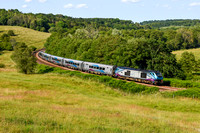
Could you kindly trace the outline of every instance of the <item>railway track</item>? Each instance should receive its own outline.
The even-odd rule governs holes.
[[[76,71],[76,70],[68,68],[58,65],[54,64],[42,59],[42,58],[39,57],[38,53],[41,51],[45,51],[45,49],[42,49],[38,50],[33,53],[37,59],[37,63],[40,64],[42,64],[54,67],[58,67],[64,70]],[[159,89],[159,91],[176,91],[185,89],[187,88],[179,88],[167,86],[160,86],[148,84],[137,82],[134,83],[139,84],[151,87],[158,87]],[[89,74],[86,72],[79,71],[82,73],[86,73]],[[132,81],[126,81],[129,82],[134,82]]]

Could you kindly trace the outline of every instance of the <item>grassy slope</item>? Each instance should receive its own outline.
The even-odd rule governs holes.
[[[188,52],[192,52],[195,56],[196,60],[200,59],[200,48],[198,48],[194,49],[182,50],[174,51],[171,53],[176,54],[177,61],[178,60],[179,60],[181,56],[182,53],[186,51]]]
[[[145,96],[135,95],[129,95],[110,88],[96,82],[80,79],[80,78],[54,74],[34,75],[25,75],[14,72],[5,72],[1,71],[0,74],[1,79],[0,88],[0,132],[15,132],[19,131],[30,132],[42,132],[46,131],[59,132],[105,132],[165,132],[197,132],[197,130],[200,126],[200,101],[196,100],[179,98],[180,99],[169,99],[161,97],[160,94],[154,94]]]
[[[43,48],[43,46],[46,40],[50,35],[50,33],[46,33],[37,31],[30,29],[22,27],[16,26],[0,26],[0,35],[4,33],[7,33],[8,30],[13,30],[16,35],[17,36],[15,36],[11,38],[15,38],[17,42],[24,42],[28,45],[31,46],[31,45],[36,47],[39,48]]]
[[[49,74],[42,74],[26,75],[18,73],[14,70],[14,64],[10,58],[11,52],[6,52],[2,55],[0,55],[0,61],[6,64],[6,68],[0,70],[0,132],[143,132],[141,133],[148,132],[198,132],[200,125],[200,101],[186,98],[177,98],[173,99],[163,98],[159,93],[145,96],[146,95],[131,95],[115,90],[93,81],[85,80],[75,77],[70,77],[65,75]]]

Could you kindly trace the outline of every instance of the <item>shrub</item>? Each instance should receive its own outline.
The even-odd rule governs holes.
[[[15,36],[14,31],[13,30],[9,30],[7,34],[10,36]]]
[[[36,68],[36,73],[40,74],[49,73],[47,72],[51,72],[55,69],[53,67],[45,66],[47,65],[38,64]]]
[[[5,68],[5,65],[1,63],[0,64],[0,68]]]

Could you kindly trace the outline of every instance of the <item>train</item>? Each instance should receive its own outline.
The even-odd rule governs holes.
[[[162,74],[158,71],[148,70],[144,70],[127,67],[122,67],[114,65],[109,65],[91,62],[89,62],[78,60],[70,59],[53,55],[40,51],[38,54],[40,58],[41,58],[49,62],[65,67],[82,71],[86,72],[100,75],[104,75],[111,76],[117,78],[131,80],[139,82],[153,84],[158,85],[163,83],[163,78]]]

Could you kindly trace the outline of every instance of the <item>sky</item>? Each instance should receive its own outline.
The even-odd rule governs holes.
[[[118,18],[124,20],[131,20],[134,22],[139,22],[151,20],[155,20],[178,19],[200,19],[200,0],[0,0],[0,8],[9,9],[17,9],[24,13],[44,13],[61,14],[77,18]]]

